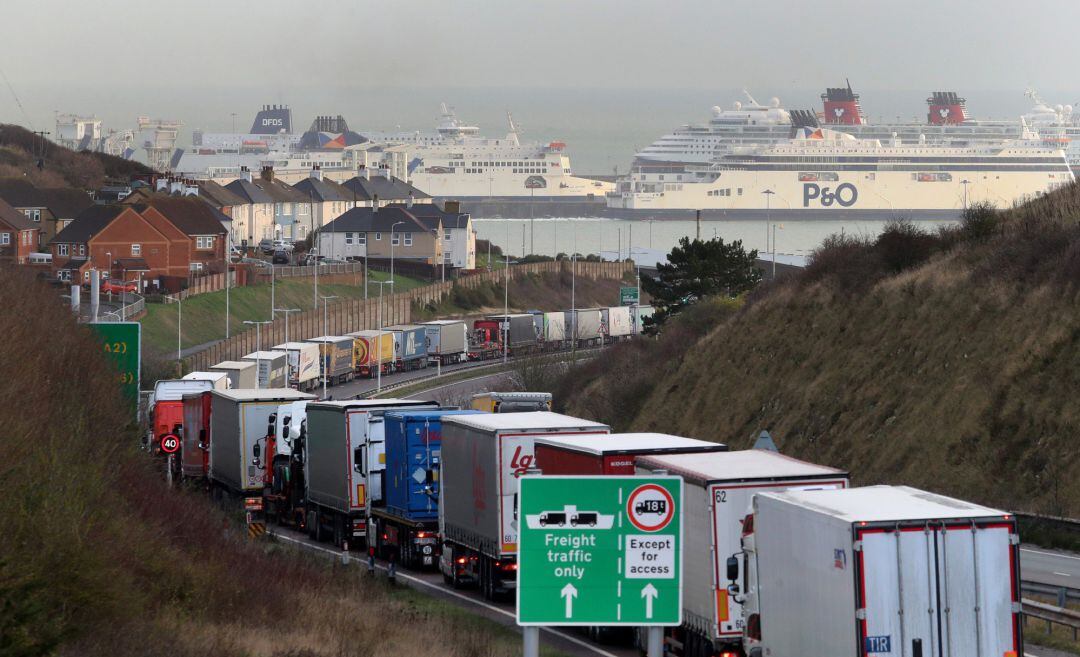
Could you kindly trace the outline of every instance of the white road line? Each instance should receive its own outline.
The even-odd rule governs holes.
[[[1076,556],[1063,554],[1052,552],[1031,549],[1029,548],[1021,548],[1020,551],[1035,554],[1080,561],[1080,556]]]
[[[469,603],[503,615],[516,620],[516,615],[511,612],[475,599],[471,597],[404,573],[399,569],[395,576],[436,590],[441,593],[450,595]],[[603,657],[619,657],[580,639],[546,627],[541,627],[542,631],[548,632],[570,642],[590,650]],[[276,538],[294,543],[302,547],[323,552],[340,559],[342,552],[313,545],[286,535],[275,532],[267,532]],[[350,555],[349,560],[364,564],[362,560]],[[386,567],[377,563],[375,567],[385,571]]]
[[[468,383],[495,376],[512,374],[511,370],[506,370],[459,380],[450,383],[435,387],[427,388],[412,395],[409,397],[430,393],[439,390],[456,386],[461,384]],[[421,380],[416,383],[422,382]]]
[[[1069,577],[1071,577],[1071,574],[1067,573],[1053,571],[1052,574],[1060,576]]]

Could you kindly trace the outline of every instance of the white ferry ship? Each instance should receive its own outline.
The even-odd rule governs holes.
[[[998,207],[1007,207],[1041,195],[1075,180],[1062,149],[1046,146],[1035,132],[1024,131],[1023,139],[959,146],[926,143],[906,144],[897,137],[885,143],[876,139],[863,139],[829,128],[801,127],[793,138],[762,146],[734,148],[708,165],[678,167],[636,166],[628,177],[618,181],[616,191],[608,195],[608,211],[617,216],[680,216],[700,210],[707,216],[731,218],[775,216],[796,218],[881,217],[955,218],[966,205],[986,201]]]
[[[388,133],[365,132],[364,136],[372,142],[405,147],[409,154],[409,177],[412,184],[437,198],[452,198],[465,201],[539,201],[596,199],[600,203],[606,193],[613,189],[612,183],[574,176],[565,143],[560,141],[542,142],[522,142],[512,118],[508,114],[509,130],[504,137],[486,137],[479,134],[479,128],[461,123],[453,111],[443,103],[440,122],[434,132]]]
[[[969,115],[965,99],[951,91],[935,91],[927,99],[927,121],[870,122],[863,111],[859,95],[847,83],[845,87],[829,88],[821,96],[822,108],[820,112],[782,108],[779,98],[772,98],[767,105],[760,104],[746,91],[746,102],[737,101],[728,109],[713,106],[711,119],[706,124],[687,124],[658,139],[635,155],[635,165],[650,163],[670,166],[706,164],[738,147],[768,145],[789,139],[793,128],[825,126],[864,139],[892,140],[897,137],[904,144],[935,143],[961,145],[1021,138],[1021,121],[976,119]],[[1072,167],[1080,172],[1080,112],[1074,113],[1072,105],[1049,105],[1032,89],[1026,94],[1035,104],[1021,119],[1038,131],[1049,144],[1062,147]]]

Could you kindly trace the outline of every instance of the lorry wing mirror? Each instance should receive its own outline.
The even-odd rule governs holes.
[[[206,429],[200,429],[199,434],[199,443],[198,447],[201,449],[206,450],[208,449],[206,438]]]
[[[284,427],[286,427],[290,426],[291,422],[291,416],[286,416],[282,421]]]
[[[267,435],[275,435],[275,428],[277,417],[277,413],[270,413],[268,417]]]
[[[253,465],[260,466],[261,448],[260,444],[257,441],[252,447],[253,457]]]
[[[734,582],[739,579],[739,560],[734,556],[730,556],[726,562],[726,575],[728,580]]]
[[[353,455],[354,459],[354,470],[359,473],[363,473],[363,454],[364,450],[363,447],[357,447],[354,451]]]

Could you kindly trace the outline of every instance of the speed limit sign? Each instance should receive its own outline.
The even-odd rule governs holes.
[[[170,454],[174,454],[178,452],[180,448],[180,438],[174,434],[165,434],[160,441],[160,448],[163,453]]]

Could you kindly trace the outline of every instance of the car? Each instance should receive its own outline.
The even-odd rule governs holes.
[[[291,252],[283,249],[279,249],[274,251],[272,258],[272,264],[290,264],[291,260]]]
[[[116,294],[128,292],[133,293],[137,291],[137,283],[134,281],[123,281],[110,279],[102,282],[100,286],[100,291],[103,293],[116,293]]]
[[[294,244],[290,241],[278,239],[273,241],[273,250],[285,250],[291,252],[294,250]]]
[[[275,249],[275,241],[271,239],[263,239],[259,241],[258,247],[261,252],[266,255],[270,255]]]

